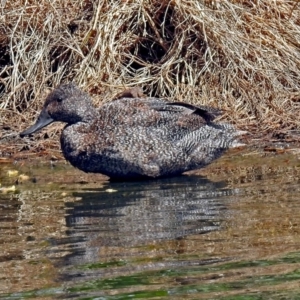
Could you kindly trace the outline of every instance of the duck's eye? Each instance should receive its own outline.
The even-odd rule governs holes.
[[[58,102],[62,102],[63,101],[63,97],[61,96],[57,96],[56,101]]]

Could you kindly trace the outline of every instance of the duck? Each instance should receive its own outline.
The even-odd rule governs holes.
[[[198,106],[178,101],[171,102],[161,98],[147,97],[143,94],[129,91],[97,108],[93,105],[91,97],[85,92],[78,88],[76,84],[72,82],[62,84],[53,90],[46,98],[42,109],[35,123],[19,135],[23,138],[36,132],[54,122],[62,122],[66,123],[60,138],[62,152],[66,160],[70,162],[73,166],[85,172],[94,173],[100,173],[108,176],[112,179],[123,180],[176,176],[188,171],[203,168],[222,155],[227,149],[240,146],[239,138],[244,132],[237,130],[231,124],[215,122],[215,118],[221,114],[220,110],[206,106]]]

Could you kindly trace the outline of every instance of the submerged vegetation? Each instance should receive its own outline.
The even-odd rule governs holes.
[[[96,103],[111,100],[126,87],[142,86],[147,95],[218,107],[224,110],[224,119],[242,128],[254,132],[277,133],[283,130],[296,130],[300,123],[300,18],[299,1],[280,0],[276,1],[262,0],[258,1],[228,0],[219,1],[207,0],[198,1],[176,0],[121,0],[117,1],[69,0],[7,0],[0,3],[0,140],[7,141],[31,123],[40,109],[48,91],[62,82],[74,81],[92,96]],[[58,132],[52,128],[46,134],[48,138],[44,142],[52,143]]]

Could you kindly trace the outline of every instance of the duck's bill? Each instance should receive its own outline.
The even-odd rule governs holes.
[[[35,124],[30,127],[26,130],[20,133],[20,137],[25,137],[23,136],[29,135],[39,130],[53,122],[55,122],[54,121],[46,111],[47,110],[43,109],[38,118]]]

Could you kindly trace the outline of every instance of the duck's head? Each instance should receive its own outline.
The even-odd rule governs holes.
[[[67,84],[63,84],[58,87],[49,94],[46,99],[42,110],[35,124],[34,124],[29,128],[21,133],[20,134],[21,137],[31,134],[39,130],[53,122],[58,121],[65,122],[69,124],[73,124],[84,120],[90,117],[90,116],[94,111],[90,97],[84,92],[77,88],[77,86],[73,83],[69,83]]]

